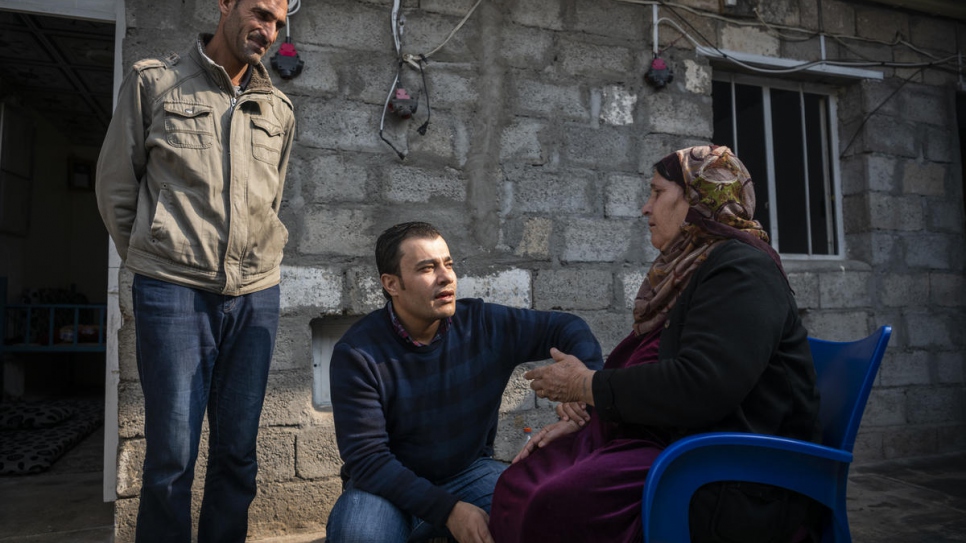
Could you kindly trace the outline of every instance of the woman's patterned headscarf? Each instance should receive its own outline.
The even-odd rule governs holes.
[[[657,173],[681,186],[690,207],[679,234],[661,248],[661,254],[653,264],[636,297],[634,312],[634,331],[640,335],[650,331],[664,323],[670,310],[696,270],[720,242],[729,239],[736,239],[754,246],[769,255],[784,274],[778,255],[769,245],[767,234],[753,217],[755,208],[755,197],[753,184],[747,169],[727,147],[710,145],[682,149],[665,157],[654,166]]]

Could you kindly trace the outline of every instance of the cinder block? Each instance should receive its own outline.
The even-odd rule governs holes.
[[[461,202],[466,201],[466,182],[459,171],[446,167],[442,171],[421,169],[405,166],[395,166],[389,171],[388,192],[387,197],[391,202],[398,203],[426,202],[441,198]],[[367,252],[375,245],[367,244]]]
[[[564,232],[565,247],[560,260],[570,262],[606,262],[621,261],[629,246],[628,241],[631,237],[631,229],[634,223],[630,221],[626,221],[590,219],[576,219],[569,220]]]
[[[294,18],[293,22],[303,28],[312,30],[296,35],[298,44],[336,47],[340,49],[381,53],[394,50],[388,9],[362,2],[326,2],[314,5],[313,9],[301,10]]]
[[[949,174],[949,165],[940,164],[932,162],[924,162],[910,160],[904,162],[902,176],[902,189],[904,193],[929,196],[943,196],[946,192],[946,180]]]
[[[476,0],[419,0],[418,5],[419,9],[432,12],[463,17],[471,10],[476,2]]]
[[[575,312],[587,322],[601,346],[603,355],[605,360],[612,350],[625,338],[632,332],[633,314],[629,309],[621,311],[579,311]]]
[[[883,444],[884,458],[887,460],[891,459],[916,457],[934,454],[938,451],[938,428],[934,426],[924,427],[909,427],[890,428],[884,435]]]
[[[575,6],[575,14],[573,26],[573,31],[604,36],[611,39],[641,40],[642,30],[650,24],[650,10],[644,8],[644,6],[618,3],[614,4],[607,4],[596,2],[577,2]]]
[[[271,53],[264,58],[264,63],[272,76],[273,84],[280,90],[288,95],[333,95],[339,91],[338,67],[343,59],[337,50],[327,47],[322,47],[308,43],[302,43],[301,36],[295,40],[299,57],[305,64],[301,73],[297,77],[287,80],[283,79],[271,67],[270,60],[277,51],[280,44],[284,42],[284,36],[277,42]]]
[[[895,39],[896,35],[909,36],[909,17],[904,13],[884,7],[856,7],[855,13],[856,22],[855,31],[858,36],[886,42],[891,42]]]
[[[548,360],[542,361],[528,362],[515,367],[501,400],[500,411],[501,418],[505,419],[525,414],[537,408],[537,399],[527,380],[523,376],[525,372],[549,362],[549,354]]]
[[[481,298],[488,302],[497,303],[514,307],[528,308],[532,307],[531,292],[531,281],[530,272],[523,269],[511,269],[494,274],[483,276],[466,276],[458,278],[458,297],[463,298]]]
[[[929,287],[930,291],[929,300],[931,304],[942,307],[963,307],[966,303],[966,280],[961,274],[933,272],[929,276]]]
[[[938,88],[929,85],[919,84],[907,84],[900,93],[902,106],[900,112],[903,118],[912,122],[928,124],[946,128],[949,124],[949,116],[946,89]]]
[[[956,323],[947,316],[942,314],[920,310],[915,310],[905,313],[905,324],[908,335],[908,342],[911,347],[922,348],[936,348],[946,350],[954,349],[953,332]]]
[[[869,193],[870,215],[870,221],[872,229],[910,231],[919,231],[924,229],[923,200],[920,196],[892,196],[879,193]]]
[[[684,68],[684,80],[686,90],[692,93],[705,96],[710,96],[712,87],[712,75],[710,66],[690,59],[683,60]]]
[[[869,202],[872,193],[864,192],[855,194],[844,197],[843,202],[844,227],[846,232],[852,233],[865,232],[871,230],[871,206]]]
[[[871,291],[873,276],[868,272],[847,272],[824,273],[819,275],[819,289],[820,305],[823,309],[844,308],[859,308],[872,306]]]
[[[509,19],[518,24],[552,30],[563,30],[563,0],[519,0],[512,3],[509,12]]]
[[[932,51],[940,51],[946,53],[954,53],[956,40],[955,26],[951,24],[949,20],[945,18],[915,16],[910,18],[909,24],[911,41],[915,46]]]
[[[443,164],[452,167],[460,167],[464,165],[467,159],[468,143],[467,127],[454,116],[447,116],[440,119],[438,114],[431,121],[425,135],[420,135],[417,128],[424,123],[424,116],[410,122],[407,138],[408,154],[406,158],[414,162]]]
[[[864,311],[813,311],[803,315],[803,322],[810,336],[831,341],[850,341],[867,337],[872,331],[869,314]]]
[[[534,308],[542,310],[596,310],[610,307],[613,297],[613,275],[605,270],[565,268],[561,269],[539,271],[534,280]]]
[[[118,331],[118,347],[119,377],[121,382],[132,382],[136,385],[138,384],[139,374],[137,366],[136,343],[136,328],[132,317],[131,321],[124,324]]]
[[[335,99],[307,98],[297,100],[296,109],[299,113],[298,132],[298,140],[300,145],[314,148],[383,153],[387,150],[386,145],[378,136],[378,132],[381,110],[372,105]]]
[[[507,125],[503,129],[500,140],[500,160],[504,162],[509,161],[515,161],[524,162],[528,164],[541,165],[547,163],[547,153],[540,140],[541,133],[547,128],[545,121],[522,117],[516,117]]]
[[[280,320],[271,367],[271,371],[279,371],[300,370],[306,373],[311,372],[312,362],[312,336],[308,317],[304,313],[291,316],[282,316]]]
[[[631,127],[623,127],[603,126],[597,129],[578,125],[566,126],[565,133],[564,149],[567,162],[586,167],[599,168],[603,165],[610,169],[621,170],[632,170],[636,164],[636,158],[633,152],[633,142],[632,135],[635,130]]]
[[[144,401],[141,387],[138,381],[122,381],[118,387],[118,430],[120,439],[129,439],[143,437],[144,419]]]
[[[303,217],[302,236],[298,243],[299,253],[311,255],[331,254],[360,257],[370,255],[375,240],[369,233],[375,213],[374,208],[352,208],[340,206],[324,206],[316,208],[306,208]]]
[[[145,454],[145,442],[143,438],[121,440],[118,446],[117,467],[117,477],[116,490],[118,498],[138,497],[142,485],[143,465]]]
[[[139,498],[133,497],[134,498],[121,499],[115,500],[114,511],[114,524],[115,528],[114,539],[114,543],[133,543],[135,538],[136,521],[139,507]]]
[[[586,121],[589,117],[588,105],[578,85],[561,85],[528,78],[518,72],[515,77],[511,77],[508,82],[511,104],[515,104],[514,111],[521,114],[527,114],[556,119]]]
[[[808,272],[792,272],[787,265],[786,270],[787,276],[795,297],[797,307],[801,310],[810,309],[819,309],[820,305],[819,284],[819,280],[820,274]]]
[[[500,51],[508,66],[518,68],[539,71],[551,65],[553,57],[554,33],[550,31],[513,24],[504,24],[503,29],[503,39]]]
[[[706,139],[701,139],[657,133],[652,133],[643,138],[640,145],[638,168],[638,172],[643,174],[646,184],[644,198],[649,196],[649,184],[654,172],[653,168],[654,164],[669,154],[678,150],[698,145],[706,145],[710,143],[710,136]]]
[[[898,426],[906,424],[907,420],[906,407],[906,388],[875,388],[871,391],[863,418],[863,426],[871,428],[886,426]]]
[[[864,462],[878,461],[884,459],[883,448],[883,432],[872,429],[860,429],[856,438],[853,448],[853,465],[860,464]]]
[[[337,270],[323,268],[283,265],[281,270],[280,297],[280,307],[283,315],[290,315],[301,311],[307,308],[317,309],[321,311],[336,311],[342,307],[343,278],[341,272]]]
[[[480,95],[479,91],[480,85],[485,83],[477,78],[475,72],[460,65],[441,64],[437,62],[430,65],[426,74],[429,87],[431,108],[437,109],[475,109],[479,107]],[[425,90],[421,90],[423,96],[420,96],[420,107],[425,107]],[[420,78],[417,88],[422,89],[422,83]]]
[[[642,175],[630,175],[619,173],[612,173],[607,175],[606,189],[604,193],[605,205],[605,218],[640,218],[642,214],[641,209],[645,201],[644,192],[644,187],[647,182]]]
[[[942,425],[937,428],[938,452],[942,453],[953,452],[960,452],[966,449],[966,424],[952,424],[950,425]]]
[[[249,510],[249,540],[261,539],[280,534],[305,533],[324,533],[325,527],[329,513],[341,493],[341,480],[337,477],[314,481],[291,481],[265,484],[259,486],[258,493]]]
[[[962,243],[959,237],[942,234],[910,233],[902,237],[905,250],[905,261],[908,266],[918,269],[951,270],[953,261],[958,261],[957,257],[961,255]]]
[[[587,78],[599,79],[611,75],[619,75],[625,78],[628,73],[641,73],[641,66],[636,54],[631,49],[574,41],[564,38],[558,41],[557,49],[560,60],[561,69],[566,73]]]
[[[542,259],[547,259],[550,255],[550,237],[553,230],[553,220],[546,218],[535,217],[527,219],[523,226],[523,233],[520,241],[514,253],[518,256],[524,256]]]
[[[966,397],[961,386],[935,386],[931,387],[912,387],[907,394],[908,408],[908,423],[913,424],[926,424],[962,422],[966,416]]]
[[[307,198],[313,203],[328,204],[340,202],[364,202],[371,192],[370,175],[360,156],[358,163],[352,160],[355,155],[350,154],[310,151],[306,153],[300,153],[308,156],[293,156],[290,160],[288,176],[299,180],[307,190],[303,191],[311,196]]]
[[[936,354],[937,383],[941,384],[950,385],[961,384],[966,383],[966,355],[961,351],[956,352],[941,352]]]
[[[945,233],[962,235],[964,231],[964,219],[963,215],[964,209],[961,201],[956,201],[956,199],[943,199],[938,201],[932,198],[926,201],[926,220],[927,226],[930,231]]]
[[[620,278],[623,294],[623,307],[628,310],[633,310],[635,305],[636,297],[647,276],[648,268],[641,268],[636,270],[626,271],[621,274]]]
[[[381,283],[377,277],[377,271],[375,265],[369,266],[350,268],[346,270],[347,299],[348,303],[348,313],[354,315],[365,315],[374,310],[381,308],[387,302],[382,293]]]
[[[296,453],[295,447],[297,430],[290,428],[263,428],[259,430],[257,450],[258,464],[257,482],[259,486],[272,482],[288,481],[296,477],[295,461]]]
[[[923,125],[924,136],[923,137],[922,154],[926,159],[938,162],[947,163],[951,163],[956,160],[959,152],[958,148],[954,147],[953,142],[957,141],[956,132],[946,128]]]
[[[607,125],[618,126],[626,126],[634,123],[634,116],[635,108],[638,98],[637,94],[622,85],[608,85],[601,88],[601,110],[598,119]]]
[[[866,166],[868,190],[880,192],[892,192],[902,185],[897,175],[900,162],[890,156],[874,155],[864,155],[861,160],[865,162]]]
[[[337,444],[334,423],[330,420],[323,424],[302,429],[297,435],[295,445],[295,453],[297,476],[301,479],[314,480],[338,477],[342,462]]]
[[[823,16],[822,21],[825,31],[831,34],[850,35],[854,35],[855,31],[855,23],[856,19],[855,10],[851,4],[840,0],[823,0],[822,5]]]
[[[721,33],[721,39],[722,49],[772,57],[777,57],[780,53],[780,39],[758,28],[743,26],[729,26],[722,26]]]
[[[596,176],[593,171],[581,169],[568,169],[560,171],[547,171],[543,168],[523,167],[508,167],[506,172],[512,195],[511,199],[512,213],[522,213],[587,214],[593,212],[592,190],[596,183]]]
[[[712,121],[711,101],[700,96],[677,93],[654,93],[643,97],[641,105],[645,131],[682,136],[690,138],[703,138],[703,145],[710,141],[713,132]],[[687,145],[669,150],[669,152],[685,147]],[[664,156],[656,157],[655,162]],[[652,166],[654,162],[650,162],[647,166]]]
[[[894,307],[922,306],[929,303],[929,283],[923,280],[922,275],[902,274],[888,274],[881,277],[881,287],[878,291],[880,300],[885,306]]]
[[[279,371],[270,373],[267,390],[260,421],[261,427],[284,426],[295,426],[311,422],[326,416],[316,411],[312,405],[312,382],[305,370],[296,371]]]
[[[886,387],[895,387],[915,385],[927,385],[931,383],[930,368],[930,354],[926,351],[905,351],[887,350],[879,370],[877,386]]]
[[[852,154],[869,153],[881,153],[898,157],[915,158],[918,154],[920,131],[918,126],[913,123],[896,119],[880,113],[869,118],[854,141],[848,152]],[[857,122],[852,122],[842,131],[848,135],[848,139],[840,140],[843,150],[859,127]]]

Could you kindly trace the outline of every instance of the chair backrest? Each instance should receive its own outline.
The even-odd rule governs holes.
[[[817,386],[821,395],[820,414],[824,445],[852,452],[858,428],[876,375],[892,332],[891,326],[882,326],[875,333],[864,339],[850,342],[835,342],[809,338],[810,345],[817,376]]]

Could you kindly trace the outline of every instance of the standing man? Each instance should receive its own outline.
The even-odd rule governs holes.
[[[344,490],[328,519],[327,536],[329,543],[404,543],[413,534],[436,537],[450,535],[461,543],[492,541],[487,527],[491,496],[497,480],[505,465],[491,458],[503,392],[516,365],[549,358],[551,347],[576,355],[594,369],[602,367],[601,348],[584,320],[566,313],[517,309],[473,299],[456,300],[457,280],[448,246],[434,226],[416,221],[391,227],[378,238],[376,246],[377,266],[387,305],[358,321],[335,345],[330,367],[333,411],[339,448],[343,461]]]
[[[242,542],[247,536],[248,509],[256,494],[256,437],[279,318],[279,267],[288,232],[277,217],[295,125],[292,103],[272,83],[261,61],[287,20],[288,0],[217,0],[221,14],[215,35],[203,34],[185,55],[138,61],[121,86],[117,106],[98,161],[97,195],[100,212],[125,267],[134,272],[133,293],[138,368],[144,399],[146,449],[136,533],[137,542],[189,542],[191,538],[191,489],[204,415],[207,409],[209,428],[208,462],[197,541]]]

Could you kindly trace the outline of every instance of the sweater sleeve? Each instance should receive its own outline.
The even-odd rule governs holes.
[[[712,424],[735,410],[757,383],[780,343],[789,310],[787,286],[771,260],[757,250],[716,251],[695,274],[693,295],[677,303],[689,304],[680,311],[672,311],[661,341],[670,334],[679,334],[679,348],[674,358],[660,359],[655,363],[597,372],[593,380],[594,403],[602,417],[608,420],[664,427],[701,428]]]
[[[600,369],[603,365],[601,348],[588,325],[582,318],[569,313],[554,311],[541,311],[515,308],[494,304],[486,304],[490,317],[488,325],[492,329],[490,333],[496,337],[503,337],[502,346],[505,353],[504,360],[512,362],[514,366],[524,362],[550,359],[550,349],[554,348],[578,358],[590,369]]]
[[[330,366],[330,376],[333,412],[338,446],[355,488],[385,498],[404,511],[438,526],[444,526],[458,498],[424,478],[418,476],[399,461],[390,449],[386,418],[381,401],[374,366],[364,353],[341,341],[335,346]]]

